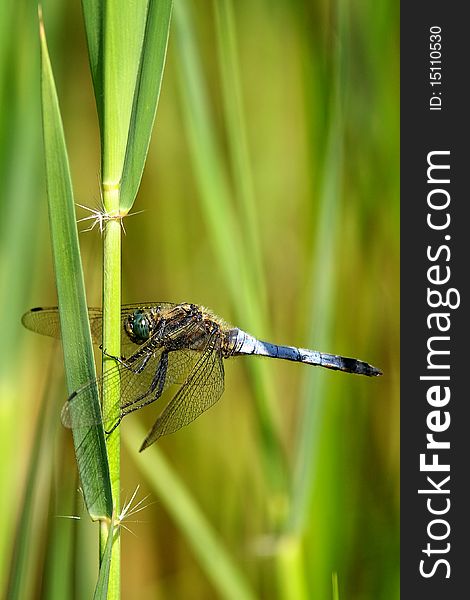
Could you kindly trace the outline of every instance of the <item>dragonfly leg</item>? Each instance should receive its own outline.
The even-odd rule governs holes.
[[[121,405],[121,411],[119,417],[110,429],[105,429],[105,434],[110,435],[120,424],[124,416],[157,399],[162,393],[165,380],[168,362],[168,352],[163,352],[157,370],[148,390],[133,400]],[[137,375],[142,372],[152,355],[150,353],[146,355],[137,369],[133,369],[123,360],[109,354],[103,350],[103,354],[117,360],[123,367]],[[157,386],[157,395],[152,395],[151,399],[143,403],[138,403],[154,391]]]
[[[100,345],[99,348],[104,356],[105,356],[116,361],[120,364],[126,367],[127,367],[127,363],[125,357],[119,357],[108,353],[106,349],[105,348],[104,350],[102,345]]]
[[[108,430],[104,430],[106,435],[110,435],[119,425],[121,422],[124,415],[122,413],[118,418],[114,425]]]
[[[121,419],[128,414],[145,406],[157,400],[161,395],[165,384],[168,365],[168,351],[163,351],[156,371],[148,390],[139,396],[121,406]],[[145,398],[146,400],[142,402]]]
[[[119,357],[109,354],[106,350],[101,348],[103,354],[107,357],[117,361],[120,365],[124,367],[128,370],[135,374],[141,373],[152,356],[151,352],[145,354],[143,359],[139,366],[136,368],[131,367],[129,361],[124,357]]]

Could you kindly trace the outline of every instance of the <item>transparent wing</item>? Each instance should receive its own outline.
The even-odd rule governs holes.
[[[108,371],[101,377],[84,385],[72,394],[62,408],[61,419],[65,427],[72,427],[89,426],[98,423],[102,420],[105,430],[109,431],[118,424],[122,417],[122,405],[133,406],[135,411],[143,404],[157,399],[157,387],[160,383],[160,395],[169,383],[165,379],[157,381],[157,373],[163,349],[161,348],[152,353],[142,357],[130,367],[123,361]],[[104,387],[111,394],[119,390],[119,401],[103,415],[90,415],[88,408],[96,386],[102,399]],[[143,369],[138,371],[145,359],[146,361]]]
[[[22,323],[24,327],[36,333],[59,339],[61,335],[60,321],[59,312],[57,307],[37,307],[29,311],[22,316]],[[90,318],[101,318],[101,309],[90,308],[88,312],[92,311]]]
[[[101,422],[101,416],[94,415],[90,416],[88,408],[96,385],[102,398],[103,388],[108,389],[110,394],[119,390],[119,402],[102,416],[105,431],[109,431],[118,424],[123,417],[157,400],[171,384],[183,384],[201,356],[200,352],[185,349],[176,351],[168,352],[162,344],[157,348],[149,341],[127,360],[121,362],[94,381],[89,382],[72,394],[63,407],[61,416],[63,424],[67,427],[89,426]]]
[[[39,307],[31,310],[24,314],[22,318],[22,323],[27,329],[40,334],[59,339],[61,336],[59,311],[57,307]],[[124,329],[124,321],[138,309],[154,308],[159,307],[165,310],[175,306],[175,303],[161,302],[130,304],[122,306],[121,311],[121,344],[122,348],[121,352],[123,356],[130,356],[139,346],[133,343],[127,335]],[[89,307],[88,310],[92,340],[97,345],[102,344],[102,310],[98,308]]]
[[[224,373],[220,348],[220,338],[213,336],[207,339],[205,347],[198,351],[185,348],[175,349],[174,345],[180,333],[190,337],[191,327],[198,327],[197,323],[183,322],[180,330],[174,328],[171,333],[172,351],[166,348],[163,341],[153,337],[140,346],[133,344],[122,329],[122,342],[125,358],[101,377],[86,384],[72,394],[62,409],[62,422],[67,427],[91,426],[103,421],[105,430],[109,431],[117,425],[124,416],[158,399],[171,384],[181,384],[182,386],[156,422],[142,449],[152,443],[162,435],[173,432],[192,421],[220,398],[224,387]],[[60,322],[58,308],[35,308],[23,316],[23,325],[33,331],[60,339]],[[90,414],[91,397],[96,391],[96,386],[102,397],[103,388],[119,392],[119,404],[103,415]],[[165,311],[178,305],[172,303],[141,303],[122,306],[121,317],[122,322],[137,309],[160,308]],[[102,310],[97,308],[89,308],[89,314],[92,337],[95,343],[101,343],[102,329]]]
[[[218,401],[224,391],[224,368],[220,348],[209,343],[205,350],[194,365],[185,383],[176,394],[158,418],[141,446],[140,452],[152,444],[161,436],[175,432],[184,426],[189,424]]]

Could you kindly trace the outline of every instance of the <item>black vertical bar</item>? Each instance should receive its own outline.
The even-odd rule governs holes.
[[[468,598],[470,524],[466,514],[470,507],[470,400],[467,383],[470,376],[468,335],[470,331],[468,308],[470,221],[467,216],[470,199],[467,181],[470,173],[469,102],[467,95],[469,22],[464,13],[465,3],[430,2],[401,2],[401,595],[401,599]],[[427,173],[431,162],[437,167]]]

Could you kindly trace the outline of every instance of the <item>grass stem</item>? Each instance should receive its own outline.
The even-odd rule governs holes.
[[[121,225],[119,220],[112,219],[105,222],[103,245],[103,348],[107,354],[114,356],[120,356],[120,320],[121,298]],[[107,438],[107,445],[113,500],[113,511],[115,517],[120,512],[120,430],[118,426]],[[108,589],[108,598],[120,598],[120,536],[118,531],[113,543],[110,575]],[[115,385],[113,391],[103,388],[103,414],[109,415],[112,420],[119,418],[119,395],[120,391]],[[119,208],[119,195],[117,186],[104,185],[103,198],[105,210],[108,214],[115,214]],[[105,522],[100,529],[100,556],[103,555],[109,531],[109,525]],[[103,374],[117,364],[113,359],[103,354]]]

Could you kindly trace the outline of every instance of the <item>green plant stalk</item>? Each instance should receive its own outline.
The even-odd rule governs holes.
[[[307,600],[309,596],[307,588],[307,580],[304,567],[302,541],[298,536],[288,535],[281,539],[276,556],[277,575],[279,583],[280,597],[284,600]]]
[[[110,570],[113,564],[111,559],[115,538],[115,534],[119,537],[119,525],[113,529],[109,528],[107,541],[102,553],[102,561],[96,588],[94,593],[93,600],[105,600],[110,597],[109,592],[110,591],[109,584],[112,580],[110,576]],[[117,593],[120,593],[118,588]],[[115,589],[113,593],[116,593]]]
[[[121,262],[121,220],[131,207],[139,185],[156,110],[167,44],[171,2],[158,3],[154,0],[132,4],[117,0],[109,0],[103,4],[96,4],[88,0],[84,0],[83,5],[87,30],[90,60],[100,121],[102,152],[102,193],[105,217],[104,222],[103,265],[103,348],[106,352],[103,356],[103,374],[117,365],[110,356],[120,356]],[[111,548],[107,541],[112,539],[111,563],[106,598],[120,598],[120,546],[119,527],[111,539],[109,522],[103,522],[100,531],[100,551],[103,573],[107,572],[105,548]],[[117,427],[107,439],[113,502],[113,522],[120,516],[120,433]],[[119,418],[119,389],[109,390],[103,387],[102,411],[113,422]],[[156,72],[161,74],[156,77],[156,85],[149,85]],[[100,593],[105,593],[104,587],[100,585]],[[133,181],[129,193],[128,181]],[[135,153],[139,156],[136,164]]]
[[[333,600],[339,600],[339,593],[338,576],[337,572],[333,572],[332,575],[332,586]]]
[[[121,222],[119,218],[106,221],[104,229],[103,252],[103,348],[107,354],[114,356],[120,356],[120,320],[121,298]],[[107,438],[107,445],[113,501],[113,515],[115,519],[120,513],[120,430],[118,426]],[[120,598],[120,535],[118,530],[113,541],[110,576],[108,588],[108,598]],[[119,419],[119,398],[120,390],[116,388],[111,392],[104,386],[102,402],[103,414],[109,415],[111,421]],[[103,195],[104,208],[107,214],[117,214],[119,207],[119,187],[104,184]],[[102,557],[106,546],[110,524],[102,521],[100,532],[100,557]],[[103,373],[116,366],[116,361],[103,353]]]

